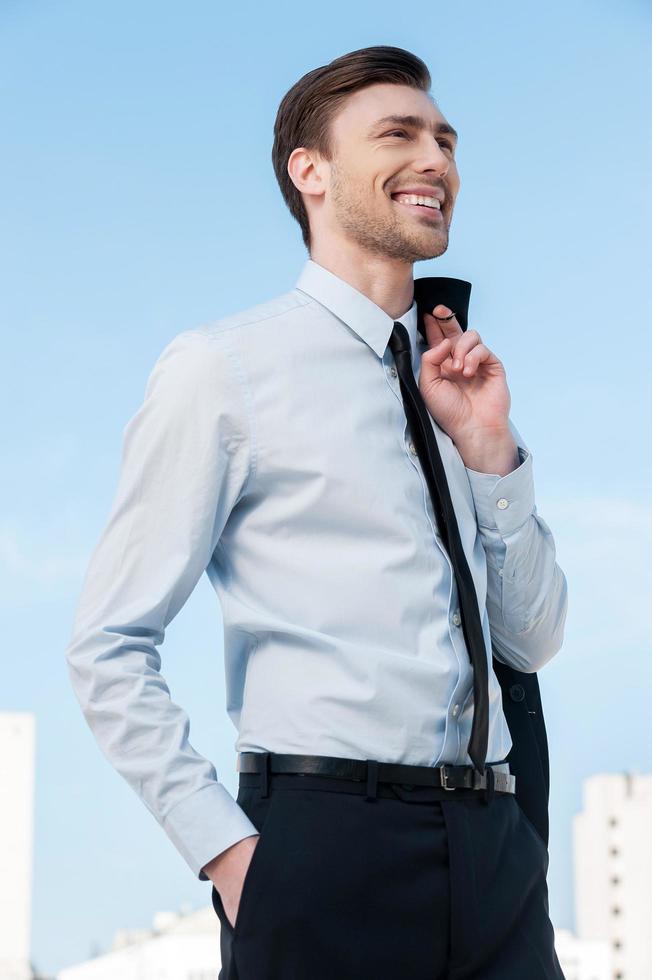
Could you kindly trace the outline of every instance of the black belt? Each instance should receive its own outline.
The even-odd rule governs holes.
[[[264,752],[243,752],[238,754],[237,771],[248,773],[299,773],[371,782],[401,783],[411,786],[438,786],[448,790],[463,788],[482,790],[488,787],[488,779],[494,783],[489,788],[497,792],[515,793],[516,775],[493,770],[490,763],[486,764],[486,774],[482,775],[472,766],[443,765],[435,767],[311,755],[280,754]]]

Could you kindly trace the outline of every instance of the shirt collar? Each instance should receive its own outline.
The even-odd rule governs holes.
[[[311,259],[307,259],[295,287],[315,299],[345,323],[382,358],[384,354],[393,328],[394,320],[370,299],[350,284]],[[417,336],[417,304],[415,298],[411,306],[398,320],[405,325],[410,337],[411,349],[414,353]]]
[[[382,358],[387,348],[394,322],[391,317],[366,296],[350,284],[311,259],[307,259],[296,283],[296,288],[311,296],[342,320]],[[411,351],[416,352],[417,330],[422,340],[427,343],[423,314],[441,303],[454,311],[462,331],[466,331],[468,323],[468,310],[472,284],[466,280],[450,277],[420,277],[414,280],[414,298],[410,309],[402,316],[397,319],[406,326],[410,337]]]

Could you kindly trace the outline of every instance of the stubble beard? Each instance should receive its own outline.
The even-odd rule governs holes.
[[[382,215],[377,212],[333,162],[331,168],[331,190],[333,206],[338,224],[345,234],[367,252],[399,260],[409,264],[441,256],[448,248],[448,227],[445,219],[434,227],[424,223],[418,228],[419,222],[415,219],[401,220],[399,215]],[[408,230],[409,220],[413,221],[414,231]]]

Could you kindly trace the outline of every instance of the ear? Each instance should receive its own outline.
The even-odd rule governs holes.
[[[303,194],[314,196],[323,196],[326,188],[325,170],[324,163],[316,151],[309,150],[304,147],[298,147],[293,150],[288,160],[287,171],[296,188]]]

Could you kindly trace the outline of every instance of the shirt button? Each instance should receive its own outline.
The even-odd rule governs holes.
[[[457,715],[459,712],[459,708],[460,708],[459,704],[455,704],[452,712],[453,716],[457,716]]]
[[[409,443],[409,450],[413,455],[417,455],[417,451],[415,446],[413,442],[411,440]]]
[[[503,569],[499,569],[498,572],[498,574],[501,578],[503,575]]]
[[[397,375],[397,371],[396,367],[392,366],[391,365],[389,372],[391,376],[395,378]]]
[[[500,498],[497,502],[497,507],[502,510],[508,507],[510,505],[509,504],[508,500],[504,498]]]
[[[457,611],[453,614],[452,619],[454,625],[459,626],[461,623],[461,617],[459,611]]]

